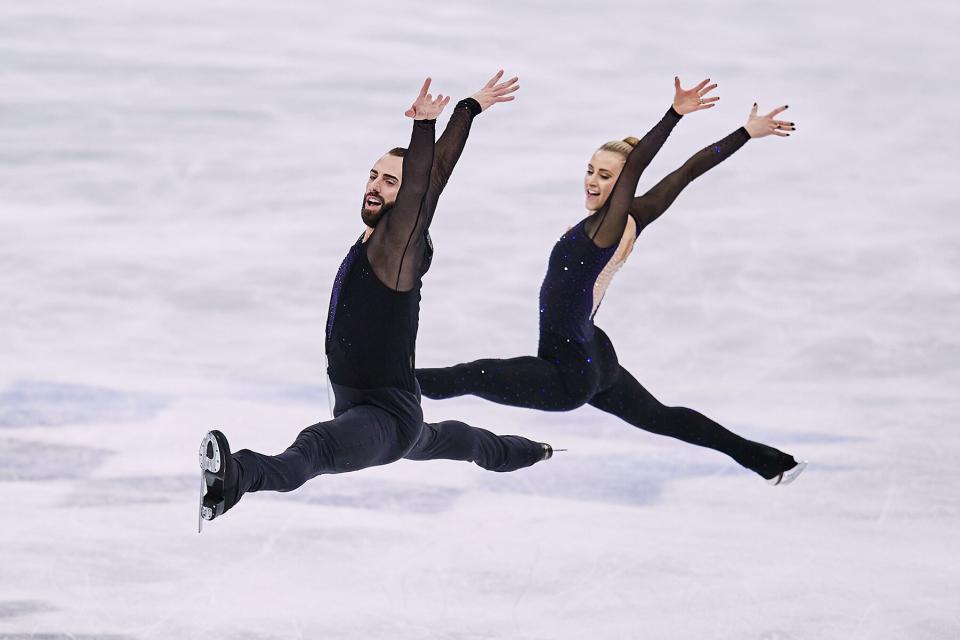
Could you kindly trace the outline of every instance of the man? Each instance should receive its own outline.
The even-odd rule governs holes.
[[[516,77],[501,83],[502,69],[471,97],[457,104],[442,138],[435,143],[435,120],[450,98],[428,94],[431,80],[427,77],[418,96],[405,115],[415,120],[409,149],[394,149],[379,159],[370,172],[360,216],[368,228],[348,252],[335,278],[326,325],[326,347],[329,377],[335,396],[334,418],[304,429],[289,448],[274,457],[243,449],[232,456],[226,436],[214,429],[202,439],[199,456],[204,489],[200,507],[200,519],[212,520],[233,507],[245,493],[257,491],[291,491],[319,474],[350,472],[404,458],[415,460],[444,459],[471,461],[490,471],[513,471],[552,457],[552,447],[517,436],[501,436],[455,421],[424,424],[415,374],[415,344],[418,326],[421,280],[431,264],[432,246],[428,232],[438,199],[463,149],[474,117],[494,104],[511,101],[518,86]]]

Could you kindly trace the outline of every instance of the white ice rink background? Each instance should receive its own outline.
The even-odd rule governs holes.
[[[2,1],[0,17],[0,639],[290,638],[868,640],[960,639],[960,337],[960,242],[956,113],[960,10],[951,2],[464,2]],[[500,66],[522,78],[518,99],[480,115],[434,221],[434,266],[425,280],[418,358],[426,366],[535,352],[538,292],[551,244],[583,214],[582,172],[592,150],[608,139],[643,134],[669,106],[675,73],[688,85],[708,76],[719,83],[719,107],[684,118],[640,182],[644,190],[700,148],[742,125],[754,99],[764,112],[786,102],[796,135],[756,140],[693,184],[641,238],[596,316],[628,369],[664,403],[694,407],[736,431],[812,461],[796,485],[773,489],[719,453],[646,434],[588,407],[566,414],[537,413],[468,399],[424,403],[428,419],[458,418],[496,431],[523,434],[571,451],[534,468],[500,476],[461,462],[410,462],[315,480],[293,495],[253,494],[197,536],[197,443],[208,428],[221,427],[235,446],[277,453],[304,427],[327,417],[322,331],[335,268],[360,230],[359,209],[368,168],[383,151],[410,139],[403,113],[428,73],[436,90],[460,99],[476,90]]]

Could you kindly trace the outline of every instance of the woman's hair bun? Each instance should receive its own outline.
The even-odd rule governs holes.
[[[622,155],[625,159],[639,142],[637,138],[631,136],[621,140],[610,141],[602,145],[598,150],[613,152]]]

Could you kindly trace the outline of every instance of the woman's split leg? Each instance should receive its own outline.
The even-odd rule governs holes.
[[[510,435],[500,436],[484,429],[474,427],[455,420],[449,420],[433,424],[424,424],[418,441],[404,457],[411,460],[423,460],[444,459],[473,462],[484,469],[499,472],[509,472],[530,466],[549,457],[553,450],[547,445],[519,436]]]
[[[780,473],[795,466],[796,462],[793,457],[772,447],[745,439],[690,408],[665,406],[654,397],[627,371],[621,367],[619,380],[610,388],[596,395],[589,404],[601,410],[616,416],[641,429],[719,451],[728,455],[741,465],[768,479],[776,477]]]
[[[550,411],[568,411],[584,404],[586,399],[570,393],[564,383],[564,378],[559,367],[551,361],[537,357],[525,356],[508,359],[485,359],[443,368],[417,369],[416,374],[423,396],[434,399],[444,399],[465,395],[474,395],[499,404]]]

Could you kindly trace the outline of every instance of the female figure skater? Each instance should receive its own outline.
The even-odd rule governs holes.
[[[634,138],[607,143],[595,152],[588,165],[584,182],[588,215],[559,238],[549,258],[548,269],[540,291],[540,331],[538,355],[506,359],[485,359],[445,368],[416,369],[423,395],[436,400],[469,394],[503,404],[550,411],[568,411],[588,403],[641,429],[721,451],[775,485],[791,483],[807,464],[764,444],[744,439],[690,408],[664,406],[621,366],[608,336],[592,321],[611,278],[627,258],[640,231],[659,217],[690,182],[721,162],[752,139],[772,135],[784,137],[796,128],[794,123],[775,118],[787,108],[785,104],[760,117],[755,103],[744,126],[700,151],[642,196],[634,197],[640,175],[660,149],[675,126],[685,114],[712,108],[720,97],[704,97],[718,86],[706,79],[688,91],[683,89],[675,76],[675,96],[670,110],[639,142]]]

